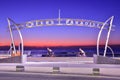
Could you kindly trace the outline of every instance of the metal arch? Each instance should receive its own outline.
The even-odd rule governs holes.
[[[16,30],[17,29],[19,33],[20,34],[21,34],[20,31],[20,29],[27,28],[31,28],[35,26],[39,27],[44,26],[85,26],[95,28],[100,28],[100,31],[98,35],[97,44],[97,55],[99,55],[99,47],[100,37],[103,30],[103,29],[107,29],[108,28],[104,28],[110,24],[106,23],[110,20],[111,20],[109,29],[106,42],[105,46],[104,55],[106,55],[106,52],[109,38],[111,30],[114,30],[111,28],[115,26],[113,24],[112,26],[113,16],[109,18],[109,19],[104,22],[92,21],[92,20],[78,19],[63,18],[60,18],[60,10],[59,12],[59,17],[56,19],[48,19],[34,20],[19,24],[16,24],[17,28],[15,28],[12,24],[11,27],[12,25],[12,30]],[[69,25],[65,23],[61,23],[64,21],[68,21],[66,20],[71,20],[70,24]],[[85,23],[80,24],[76,23],[78,24],[75,24],[76,22],[73,23],[73,21],[80,21]],[[42,24],[40,25],[36,25],[37,20],[38,21],[42,21]],[[48,21],[57,21],[57,23],[55,23],[51,22],[51,24],[47,24],[50,22]],[[92,25],[88,25],[88,23],[93,23],[94,25],[90,26]],[[22,43],[22,40],[21,41]]]
[[[112,26],[112,24],[114,16],[111,17],[104,22],[99,32],[97,40],[97,54],[99,57],[99,45],[101,34],[105,26],[109,20],[111,20],[110,23],[110,25],[107,37],[105,48],[104,53],[105,56],[106,54],[106,53],[108,42],[111,30]]]
[[[23,38],[19,28],[18,27],[18,26],[14,21],[9,18],[9,23],[11,20],[14,24],[19,34],[20,38],[20,42],[22,47],[21,52],[22,57],[23,55],[24,49],[23,42]],[[13,37],[12,35],[12,37],[11,40]]]
[[[104,55],[105,58],[106,54],[108,43],[110,35],[111,29],[112,29],[112,25],[114,17],[113,15],[110,19],[110,25],[108,31],[106,42],[105,46]]]
[[[104,23],[105,22],[101,22],[90,20],[82,19],[78,19],[64,18],[60,18],[60,11],[59,13],[59,17],[56,19],[47,19],[33,20],[29,21],[19,24],[18,23],[18,27],[19,29],[28,28],[36,27],[47,26],[83,26],[95,28],[101,28]],[[16,28],[12,27],[13,30],[16,30],[14,29]],[[69,23],[67,25],[67,21],[71,23]],[[105,26],[107,26],[108,25],[107,22]],[[47,22],[52,22],[50,24]],[[41,23],[39,26],[38,23]],[[106,29],[105,27],[103,28]],[[114,25],[113,26],[114,28]]]
[[[10,35],[13,46],[14,51],[13,52],[14,55],[16,52],[16,50],[14,40],[11,27],[10,24],[10,20],[11,19],[7,18],[9,30],[10,30]],[[11,47],[10,46],[10,48],[11,48]]]
[[[113,57],[114,59],[114,52],[110,46],[106,46],[111,50]]]

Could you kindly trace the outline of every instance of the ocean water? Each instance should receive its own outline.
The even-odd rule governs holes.
[[[87,57],[92,57],[94,56],[92,55],[97,53],[96,46],[89,46],[85,47],[51,47],[49,48],[53,50],[51,51],[53,51],[55,56],[58,57],[75,57],[78,52],[79,52],[79,48],[82,48],[85,52]],[[30,50],[32,49],[26,50],[26,54],[28,55],[29,58],[29,56],[34,57],[46,57],[47,53],[47,48],[43,47],[45,48],[39,48],[35,49],[37,48]],[[111,46],[111,47],[114,52],[114,56],[116,57],[120,57],[120,46]],[[99,51],[100,55],[103,55],[104,51],[104,46],[103,46],[101,47],[100,47]],[[113,56],[111,51],[109,50],[111,49],[107,49],[107,52],[106,56],[108,56],[112,57]]]
[[[82,48],[85,52],[87,57],[93,57],[93,54],[97,54],[96,46],[84,46],[80,47],[82,46],[79,46],[75,47],[48,47],[53,51],[55,56],[58,57],[75,57],[79,51],[79,48]],[[25,47],[24,54],[27,54],[28,57],[46,57],[47,55],[47,47]],[[116,45],[114,46],[110,46],[114,52],[114,56],[116,57],[120,57],[120,45]],[[2,47],[0,50],[0,54],[10,54],[8,53],[9,47],[6,48],[5,46],[2,50]],[[103,56],[104,50],[104,46],[100,46],[99,52],[101,56],[102,54]],[[111,51],[109,50],[111,49],[107,49],[107,53],[106,56],[108,56],[112,57],[113,56]]]

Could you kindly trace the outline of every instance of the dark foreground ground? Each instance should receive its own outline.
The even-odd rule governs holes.
[[[0,72],[0,80],[120,80],[120,78],[118,77],[103,76],[99,76],[87,75],[79,75],[65,74],[56,74],[50,73],[52,74],[48,73],[32,73],[18,72]]]

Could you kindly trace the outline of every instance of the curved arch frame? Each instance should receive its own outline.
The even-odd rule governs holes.
[[[79,27],[83,26],[93,28],[101,28],[104,23],[105,22],[100,22],[91,20],[81,19],[77,19],[65,18],[61,18],[59,13],[59,17],[56,19],[47,19],[33,20],[18,24],[18,28],[20,29],[29,28],[37,27],[46,26],[79,26]],[[16,30],[16,28],[14,27],[12,27],[12,30]],[[108,29],[106,28],[104,27],[104,29]],[[108,25],[107,23],[106,26]]]
[[[110,25],[108,31],[107,37],[105,45],[104,54],[104,58],[106,55],[106,53],[109,39],[110,33],[112,28],[112,24],[113,22],[114,16],[111,17],[105,21],[100,30],[98,35],[97,42],[97,54],[99,57],[99,47],[101,34],[104,28],[108,21],[110,21]]]
[[[11,41],[13,45],[13,50],[14,50],[13,54],[17,53],[16,52],[16,50],[14,40],[11,27],[9,18],[7,18],[8,24],[8,25],[10,32]]]
[[[114,52],[110,46],[107,46],[107,48],[109,48],[112,53],[114,59]]]
[[[21,56],[23,56],[24,48],[23,44],[24,46],[23,42],[23,38],[19,28],[18,27],[18,26],[14,21],[9,18],[7,18],[9,27],[11,38],[13,45],[15,53],[16,52],[14,40],[12,31],[10,23],[11,22],[14,24],[19,34],[20,38],[21,50]]]
[[[96,25],[101,24],[103,25],[100,27],[101,26],[97,26],[97,28],[101,28],[99,32],[97,40],[97,54],[99,57],[99,46],[101,34],[104,28],[105,29],[106,29],[105,26],[108,25],[107,22],[110,21],[110,25],[108,30],[107,37],[105,45],[104,56],[106,56],[106,53],[109,39],[110,33],[112,29],[112,25],[113,27],[112,23],[114,18],[114,16],[113,16],[108,19],[103,23],[104,22],[93,21],[89,20],[77,19],[71,19],[77,21],[78,20],[84,22],[93,22],[94,24],[94,26],[90,26],[85,24],[87,23],[77,25],[75,24],[70,25],[66,24],[64,24],[60,23],[61,22],[60,21],[65,20],[71,20],[69,19],[64,18],[66,19],[62,18],[60,18],[60,14],[59,13],[59,18],[57,20],[59,21],[59,23],[58,24],[54,24],[46,25],[48,24],[41,25],[43,24],[37,26],[55,26],[53,25],[62,26],[66,25],[69,26],[83,26],[84,25],[88,27],[95,27],[95,24],[98,24]],[[17,25],[19,24],[17,24],[12,20],[8,18],[8,23],[10,31],[11,39],[13,44],[14,50],[15,51],[16,51],[13,37],[12,32],[12,30],[16,29],[15,30],[17,29],[18,32],[20,37],[20,41],[22,45],[22,51],[21,49],[22,56],[24,51],[23,40],[22,35],[20,31],[20,29],[25,27],[29,28],[33,27],[34,25],[33,26],[34,22],[35,22],[38,20],[30,21],[29,25],[28,22],[21,24]],[[14,23],[15,27],[15,28],[10,25],[10,21],[12,21]],[[45,21],[49,20],[49,19],[45,19],[47,20],[42,20]],[[28,24],[28,26],[25,25]],[[57,19],[53,19],[54,20],[55,20]],[[51,18],[50,21],[51,20],[52,20]],[[32,26],[31,25],[32,23]]]

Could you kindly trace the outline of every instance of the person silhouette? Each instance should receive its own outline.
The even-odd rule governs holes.
[[[53,49],[47,48],[48,53],[47,53],[49,57],[54,57],[54,52],[51,50]]]
[[[86,53],[80,48],[79,47],[79,51],[77,55],[79,58],[80,56],[85,57],[86,55]]]

